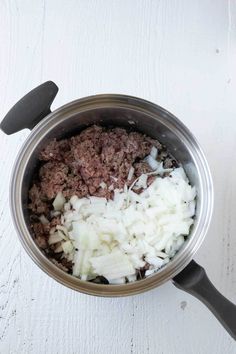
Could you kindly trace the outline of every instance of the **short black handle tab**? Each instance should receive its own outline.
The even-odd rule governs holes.
[[[0,125],[1,130],[5,133],[9,135],[19,131],[25,128],[31,129],[38,123],[46,116],[51,112],[50,107],[58,91],[58,87],[55,83],[51,81],[47,81],[34,89],[24,96],[21,100],[17,102],[7,114],[2,121]]]
[[[210,281],[205,272],[204,268],[199,265],[194,261],[191,261],[187,267],[175,277],[173,278],[173,282],[176,287],[189,293],[197,298],[205,304],[211,311],[224,327],[232,337],[236,340],[236,307],[233,303],[228,300],[221,294],[217,290]]]

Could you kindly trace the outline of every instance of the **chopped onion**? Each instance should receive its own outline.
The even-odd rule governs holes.
[[[61,231],[65,234],[63,235],[69,236],[68,231],[66,227],[61,225],[56,225],[56,229]]]
[[[155,269],[148,269],[147,271],[146,269],[145,276],[148,276],[154,273],[155,271]]]
[[[73,245],[71,241],[65,241],[67,242],[63,242],[62,245],[63,252],[66,254],[70,254],[73,250],[74,249]]]
[[[113,191],[114,190],[114,186],[115,185],[111,184],[108,189],[109,191]]]
[[[70,203],[69,202],[64,204],[64,209],[65,211],[69,211],[70,209]]]
[[[49,224],[49,220],[44,216],[46,215],[41,214],[43,215],[40,215],[39,219],[42,224],[44,225]]]
[[[130,275],[135,274],[135,269],[132,264],[129,260],[129,257],[121,252],[121,251],[118,250],[106,255],[98,257],[91,257],[90,261],[95,271],[98,275],[102,275],[109,281],[115,279],[124,277]]]
[[[74,254],[73,253],[75,252],[70,252],[72,253],[66,254],[66,259],[69,261],[73,262]]]
[[[57,232],[55,233],[50,235],[48,240],[48,244],[51,245],[59,242],[63,240],[63,239],[59,233]]]
[[[107,242],[105,243],[110,243],[112,240],[112,236],[108,234],[101,234],[100,239],[102,241]]]
[[[158,169],[159,165],[159,161],[158,163],[151,155],[149,155],[145,158],[147,159],[145,159],[149,166],[153,171]]]
[[[161,267],[163,264],[163,259],[162,259],[158,257],[145,257],[145,259],[149,264],[153,265],[156,269],[161,268]]]
[[[105,182],[101,182],[99,186],[103,189],[107,188],[107,184]]]
[[[54,253],[59,253],[63,252],[63,249],[61,243],[54,251]]]
[[[130,275],[125,278],[127,278],[128,282],[132,282],[136,281],[136,274],[132,275]]]
[[[58,235],[60,235],[60,237],[64,240],[68,240],[68,238],[69,237],[65,236],[64,232],[63,232],[60,230],[57,231]]]
[[[51,228],[49,234],[50,232],[50,235],[54,234],[56,230],[56,227],[53,227]]]
[[[132,180],[134,173],[134,168],[135,167],[131,166],[129,171],[127,179],[128,181]]]
[[[147,174],[142,174],[138,179],[136,183],[135,184],[134,189],[138,189],[143,188],[143,189],[147,188],[147,181],[148,177]]]
[[[158,150],[154,145],[151,149],[150,156],[156,160],[158,154]]]
[[[98,205],[104,204],[104,206],[107,202],[106,198],[100,197],[90,196],[88,199],[90,200],[90,204],[100,204]]]
[[[74,204],[79,200],[78,196],[75,195],[70,198],[70,202],[74,209]]]
[[[169,256],[166,254],[166,253],[158,251],[156,251],[156,256],[164,259],[167,257]]]
[[[67,259],[73,260],[73,275],[85,280],[92,279],[99,275],[104,276],[111,283],[121,284],[126,281],[136,281],[136,271],[148,263],[151,267],[146,272],[146,276],[150,275],[165,265],[182,246],[185,241],[184,235],[188,235],[192,224],[195,211],[195,200],[196,192],[195,188],[190,186],[183,168],[171,169],[164,169],[163,164],[154,160],[158,165],[155,171],[142,175],[133,182],[128,189],[126,184],[122,192],[115,188],[113,200],[99,197],[80,198],[73,196],[70,200],[70,209],[62,213],[63,225],[57,225],[50,234],[49,242],[54,243],[61,242],[61,246],[56,248],[58,253],[63,251]],[[149,175],[157,175],[152,184],[147,188],[147,179]],[[143,188],[142,193],[138,194],[132,191],[133,187]],[[160,177],[166,171],[171,172],[170,176]]]
[[[109,177],[112,178],[116,183],[118,180],[119,179],[113,176]]]
[[[61,212],[60,211],[56,211],[52,210],[51,212],[50,210],[50,214],[52,218],[55,217],[62,215],[61,214]]]
[[[109,280],[109,284],[117,285],[116,284],[118,285],[119,284],[125,284],[126,282],[126,281],[125,277],[121,277],[121,278]]]
[[[77,252],[75,252],[75,255],[73,261],[74,265],[73,266],[73,275],[82,277],[87,279],[90,275],[95,275],[93,271],[91,269],[91,265],[90,260],[92,255],[92,251],[90,250],[80,250]]]
[[[63,196],[62,192],[59,192],[53,202],[53,204],[54,210],[58,211],[62,209],[66,201],[65,197]]]

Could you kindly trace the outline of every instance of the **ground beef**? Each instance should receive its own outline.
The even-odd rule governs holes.
[[[101,196],[109,198],[112,197],[112,192],[109,188],[123,188],[127,180],[128,173],[131,166],[135,167],[134,178],[136,178],[143,173],[150,172],[150,169],[145,162],[138,162],[150,153],[152,146],[156,146],[160,150],[162,145],[157,141],[137,132],[128,132],[123,128],[106,129],[95,125],[86,129],[76,136],[66,139],[58,141],[54,139],[45,146],[39,154],[39,158],[43,163],[39,171],[38,179],[31,189],[29,195],[31,202],[29,206],[32,211],[37,214],[48,213],[48,205],[56,196],[58,192],[62,192],[64,196],[69,198],[73,195],[80,197],[88,195]],[[102,182],[106,183],[107,188],[105,190],[100,186]],[[132,183],[133,180],[127,183]]]
[[[31,227],[33,231],[35,236],[35,240],[38,246],[43,249],[46,249],[48,246],[47,240],[48,236],[46,232],[44,231],[44,227],[39,221],[31,224]]]
[[[50,259],[54,259],[54,263],[59,264],[61,268],[69,272],[72,270],[72,263],[63,258],[61,253],[54,253],[55,246],[49,246],[47,241],[49,237],[49,232],[52,227],[60,224],[60,217],[51,217],[52,202],[59,191],[67,198],[76,195],[81,198],[89,195],[109,198],[113,198],[113,190],[117,188],[121,189],[126,184],[131,185],[133,181],[143,173],[147,173],[151,171],[150,167],[143,160],[150,152],[153,146],[157,147],[159,159],[163,161],[165,167],[176,167],[176,161],[169,156],[165,148],[158,141],[137,132],[129,132],[124,129],[120,128],[107,129],[100,126],[93,125],[77,135],[67,139],[59,140],[54,139],[47,144],[39,153],[40,167],[33,184],[29,192],[29,209],[36,219],[32,222],[31,227],[37,243],[40,248],[44,249]],[[43,213],[51,223],[43,225],[36,218]],[[127,181],[127,176],[132,165],[134,168],[134,175],[131,181]],[[148,186],[152,183],[155,177],[151,176],[148,179]],[[104,182],[106,187],[102,188],[101,183]]]
[[[60,161],[64,159],[64,153],[69,150],[70,150],[70,146],[68,141],[67,139],[58,141],[55,139],[52,140],[52,141],[48,143],[44,149],[42,149],[39,155],[39,159],[45,161]]]
[[[60,218],[59,216],[57,217],[53,217],[50,222],[49,224],[44,225],[44,230],[48,230],[48,232],[49,232],[51,228],[61,224]]]
[[[138,270],[137,271],[137,277],[138,281],[139,279],[143,279],[145,276],[146,271],[149,269],[150,265],[149,263],[146,263],[144,267],[143,267]]]
[[[40,185],[41,192],[43,196],[47,198],[49,200],[54,199],[58,192],[62,192],[63,190],[66,186],[68,173],[69,169],[64,163],[60,162],[53,161],[49,161],[42,166],[39,171]]]
[[[64,257],[61,261],[56,259],[54,258],[56,257],[49,257],[49,258],[52,262],[53,263],[59,268],[65,272],[70,273],[71,273],[72,267],[72,262],[68,263],[67,262],[67,266],[64,265],[62,261],[63,259],[64,261]]]
[[[45,250],[49,250],[50,248],[47,241],[48,241],[49,235],[50,230],[57,225],[61,224],[61,222],[60,217],[52,217],[49,223],[45,224],[42,224],[39,219],[38,217],[34,217],[30,226],[33,232],[35,240],[39,247]]]
[[[42,191],[40,187],[40,185],[33,184],[33,185],[29,192],[29,198],[31,201],[31,203],[29,203],[29,209],[31,209],[34,213],[39,214],[43,214],[43,213],[47,214],[49,210],[48,204],[45,202],[45,198],[42,193]]]
[[[138,177],[143,173],[146,173],[144,174],[151,172],[152,170],[148,164],[144,162],[136,162],[138,163],[134,163],[133,166],[135,169],[135,176]]]
[[[68,198],[73,197],[71,196],[76,195],[80,198],[87,196],[89,193],[88,189],[88,185],[85,184],[80,175],[75,176],[73,175],[68,175],[67,180],[66,186],[63,190],[63,195]]]

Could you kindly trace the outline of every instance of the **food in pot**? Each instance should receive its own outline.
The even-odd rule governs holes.
[[[57,266],[83,280],[115,284],[131,282],[152,274],[169,262],[184,243],[194,221],[196,190],[190,184],[183,169],[158,141],[137,132],[130,132],[120,128],[106,128],[95,125],[84,130],[79,134],[68,139],[51,141],[38,155],[42,165],[29,192],[29,206],[32,221],[31,225],[37,244]]]

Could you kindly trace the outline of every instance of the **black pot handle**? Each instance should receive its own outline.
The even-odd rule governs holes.
[[[25,128],[31,129],[38,123],[46,116],[51,112],[50,107],[58,91],[58,87],[55,83],[51,81],[47,81],[34,89],[24,96],[21,100],[17,102],[7,114],[2,121],[0,125],[1,130],[5,133],[9,135],[19,131]]]
[[[172,279],[175,286],[182,290],[187,292],[194,296],[204,303],[211,311],[224,327],[232,337],[236,340],[236,307],[233,303],[228,300],[221,294],[217,290],[210,281],[205,272],[204,268],[199,265],[194,261],[191,261],[185,269]]]

